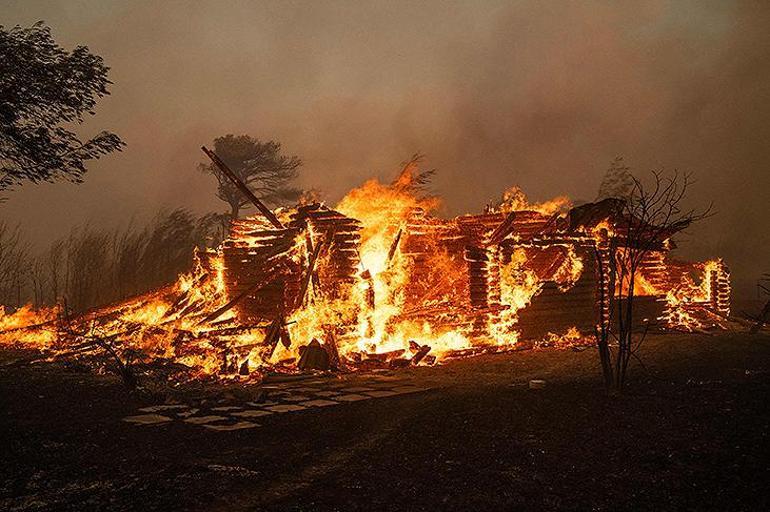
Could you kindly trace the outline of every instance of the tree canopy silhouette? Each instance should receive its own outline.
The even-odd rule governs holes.
[[[59,46],[52,38],[50,28],[39,22],[28,28],[17,26],[10,29],[0,26],[0,191],[6,191],[25,182],[53,182],[62,178],[79,184],[86,170],[85,162],[120,149],[124,144],[116,134],[104,131],[87,140],[82,140],[65,126],[82,123],[87,114],[93,115],[97,99],[109,94],[108,68],[101,57],[92,54],[86,46],[78,46],[70,52]]]
[[[596,201],[612,198],[625,199],[629,196],[634,188],[635,183],[629,167],[625,165],[622,156],[617,156],[611,163],[602,180],[597,196]]]
[[[272,140],[263,142],[247,135],[238,135],[229,134],[213,140],[213,149],[216,154],[249,188],[260,200],[268,204],[276,205],[288,201],[296,201],[302,192],[291,184],[298,174],[298,170],[302,163],[298,157],[282,155],[281,143]],[[249,201],[220,169],[211,163],[203,163],[198,166],[203,172],[214,175],[218,183],[216,196],[230,206],[230,218],[237,218],[240,210],[249,205]]]

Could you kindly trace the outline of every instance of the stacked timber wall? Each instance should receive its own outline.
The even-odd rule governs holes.
[[[310,237],[308,244],[309,253],[315,243],[323,243],[319,259],[314,268],[313,282],[315,291],[331,298],[342,298],[348,295],[356,280],[356,275],[359,271],[360,257],[359,252],[361,227],[360,222],[317,204],[299,207],[290,225],[298,229],[310,228],[306,235]]]
[[[273,271],[273,264],[282,255],[291,249],[295,238],[299,233],[298,228],[274,229],[266,228],[262,221],[248,218],[234,221],[231,226],[231,238],[223,242],[222,248],[224,264],[225,285],[228,296],[232,298],[246,292],[256,283],[270,277],[268,274]],[[272,319],[288,304],[292,304],[298,293],[302,273],[300,265],[284,258],[288,271],[273,279],[264,286],[238,302],[236,309],[239,318],[247,320]]]
[[[319,257],[313,269],[311,288],[317,293],[322,293],[333,298],[341,297],[348,293],[355,282],[359,265],[360,223],[328,208],[316,204],[301,207],[296,211],[285,229],[276,229],[257,218],[238,219],[231,224],[231,237],[222,244],[226,292],[230,298],[240,295],[261,280],[270,279],[265,285],[238,302],[236,309],[239,318],[246,320],[273,319],[279,314],[288,314],[299,305],[298,299],[308,266],[308,257],[313,251],[315,244],[321,244]],[[308,247],[304,254],[289,254],[295,244],[298,236],[306,236]],[[280,261],[284,268],[281,274],[275,273],[275,265]]]

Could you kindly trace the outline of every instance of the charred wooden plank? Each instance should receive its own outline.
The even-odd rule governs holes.
[[[418,365],[425,357],[430,352],[431,348],[429,345],[422,345],[414,355],[411,360],[411,365]]]
[[[295,306],[297,308],[301,306],[312,278],[316,261],[324,244],[324,240],[319,240],[319,241],[314,248],[308,263],[308,267],[302,282]]]
[[[401,357],[405,353],[405,349],[398,349],[392,351],[380,353],[364,353],[366,359],[375,360],[385,362]]]
[[[502,240],[509,234],[512,232],[514,225],[514,221],[516,217],[516,211],[511,211],[495,230],[491,234],[486,245],[489,246],[498,244]]]
[[[397,233],[395,238],[391,244],[388,254],[387,258],[387,262],[390,263],[394,256],[399,244],[402,234],[402,228],[400,228]]]

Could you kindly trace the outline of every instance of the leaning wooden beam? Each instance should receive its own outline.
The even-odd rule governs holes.
[[[201,286],[209,279],[209,273],[204,273],[196,278],[196,279],[188,290],[179,295],[179,296],[169,309],[164,313],[163,318],[167,318],[184,309],[190,305],[187,302],[191,290]]]
[[[543,227],[536,232],[532,237],[540,235],[545,234],[546,231],[553,226],[560,216],[560,212],[555,212],[549,219]]]
[[[265,272],[263,278],[257,281],[224,305],[202,319],[198,324],[199,325],[210,322],[216,319],[229,310],[246,297],[251,294],[257,291],[271,282],[283,273],[284,264],[279,264]]]
[[[498,226],[492,233],[489,238],[485,245],[488,246],[495,245],[504,239],[513,229],[516,211],[511,211],[507,216]]]
[[[390,263],[394,256],[399,244],[400,239],[402,235],[402,228],[400,228],[397,233],[397,234],[390,247],[387,258],[387,262]]]
[[[308,263],[308,267],[302,281],[300,290],[296,302],[295,307],[299,308],[303,302],[312,277],[316,261],[324,244],[324,240],[319,240],[314,248]]]
[[[271,210],[264,205],[246,185],[215,153],[204,146],[201,147],[203,151],[212,161],[236,186],[256,207],[277,229],[284,229],[284,227]]]

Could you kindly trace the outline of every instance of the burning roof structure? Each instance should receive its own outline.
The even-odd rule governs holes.
[[[197,251],[194,268],[173,284],[127,301],[72,316],[58,307],[36,312],[28,307],[0,317],[0,344],[40,348],[48,355],[87,353],[100,348],[132,355],[142,361],[166,361],[185,369],[188,376],[257,376],[267,369],[351,368],[430,364],[444,358],[512,348],[525,341],[568,341],[592,337],[596,325],[607,320],[612,301],[603,303],[599,297],[614,297],[603,260],[629,246],[612,199],[571,208],[566,198],[530,205],[518,189],[511,189],[500,204],[479,214],[444,219],[433,216],[438,200],[419,193],[417,168],[413,162],[389,185],[372,180],[347,194],[333,209],[317,201],[272,211],[254,199],[261,213],[232,222],[228,238],[217,248]],[[715,326],[730,313],[729,271],[721,260],[695,264],[670,258],[673,232],[663,232],[645,254],[634,279],[640,318],[659,327],[691,330]]]

